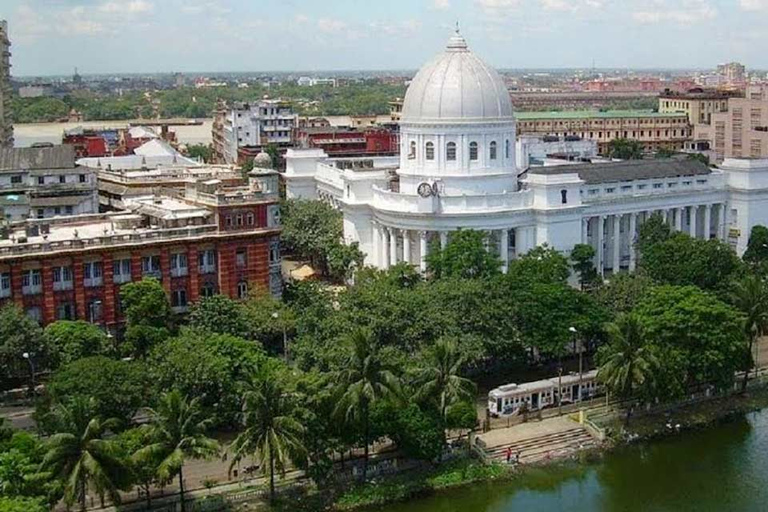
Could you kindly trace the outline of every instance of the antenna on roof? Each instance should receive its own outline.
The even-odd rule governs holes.
[[[460,25],[458,20],[457,19],[456,24],[455,32],[457,35],[460,34]]]

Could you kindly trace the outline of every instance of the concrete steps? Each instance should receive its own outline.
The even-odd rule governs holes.
[[[512,452],[513,461],[516,454],[520,453],[520,463],[531,463],[575,452],[585,448],[596,446],[595,439],[582,427],[575,427],[568,430],[490,447],[485,450],[489,459],[504,462],[506,461],[506,451],[509,447]]]

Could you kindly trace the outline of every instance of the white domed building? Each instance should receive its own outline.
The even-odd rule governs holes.
[[[711,169],[697,161],[649,160],[517,169],[515,154],[516,123],[507,88],[499,74],[470,50],[465,40],[457,31],[440,54],[420,69],[407,90],[400,125],[400,156],[362,159],[329,157],[320,149],[290,149],[286,156],[286,193],[289,198],[324,199],[343,210],[345,238],[350,242],[358,242],[368,264],[384,269],[402,260],[424,269],[431,238],[446,244],[451,232],[461,229],[483,230],[489,234],[489,250],[497,251],[505,267],[510,260],[544,243],[567,254],[577,243],[590,243],[596,250],[596,264],[602,273],[634,269],[636,257],[633,246],[638,226],[653,212],[661,211],[672,227],[702,238],[722,237],[743,251],[751,224],[768,223],[768,192],[757,190],[768,183],[768,161],[726,161],[722,170]]]

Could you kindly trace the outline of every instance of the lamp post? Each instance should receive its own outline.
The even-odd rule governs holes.
[[[284,355],[287,363],[289,360],[288,346],[287,337],[287,332],[286,327],[284,321],[282,325],[283,341],[283,345]],[[272,313],[272,318],[276,320],[279,319],[279,314],[277,311]]]
[[[30,366],[31,374],[31,382],[30,395],[34,396],[36,387],[35,378],[35,370],[33,361],[31,356],[29,352],[24,352],[22,355],[23,358],[27,360]]]
[[[578,397],[578,401],[581,402],[582,398],[582,387],[583,365],[583,348],[580,343],[578,348],[579,360],[579,366]],[[577,335],[578,331],[575,327],[571,326],[568,331],[572,334],[574,347],[576,347]]]

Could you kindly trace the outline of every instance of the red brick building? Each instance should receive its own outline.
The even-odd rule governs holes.
[[[83,319],[116,332],[123,321],[119,298],[121,285],[148,276],[159,278],[175,312],[182,313],[200,297],[221,294],[234,298],[243,298],[255,287],[262,287],[277,295],[281,292],[279,240],[280,231],[276,172],[252,172],[248,187],[226,188],[215,181],[189,183],[184,191],[162,196],[149,196],[131,200],[126,212],[27,221],[4,227],[0,233],[0,303],[14,302],[43,325],[62,319]]]
[[[347,128],[336,128],[328,126],[308,126],[297,129],[297,142],[300,147],[323,149],[329,156],[342,157],[377,156],[393,156],[399,154],[398,133],[385,128],[367,128],[363,129]]]

